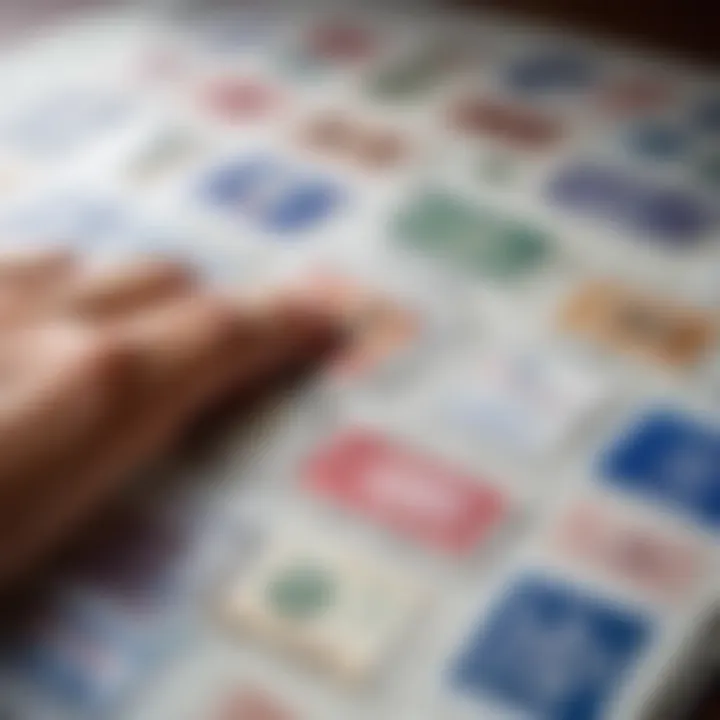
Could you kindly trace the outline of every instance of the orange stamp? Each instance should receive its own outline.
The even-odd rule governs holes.
[[[681,368],[695,363],[715,340],[717,329],[711,316],[700,309],[682,305],[662,297],[650,295],[614,282],[596,281],[588,283],[574,292],[561,310],[559,321],[561,328],[611,348],[667,366]]]

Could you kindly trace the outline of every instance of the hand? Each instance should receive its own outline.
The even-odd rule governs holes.
[[[288,296],[240,302],[204,291],[187,267],[154,259],[99,271],[85,268],[72,256],[59,252],[0,258],[0,589],[17,579],[117,492],[125,479],[163,452],[197,414],[230,392],[257,387],[292,366],[306,365],[331,347],[335,334],[332,321],[321,312]]]

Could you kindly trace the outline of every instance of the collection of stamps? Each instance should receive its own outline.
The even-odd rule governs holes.
[[[325,368],[297,417],[258,430],[254,462],[233,459],[199,489],[192,481],[130,496],[115,526],[67,557],[43,598],[4,638],[0,678],[8,679],[8,711],[31,720],[117,717],[162,720],[326,720],[391,717],[395,720],[462,720],[473,717],[555,720],[639,719],[717,596],[720,521],[719,306],[694,300],[691,287],[709,266],[720,268],[720,91],[705,79],[656,60],[657,67],[560,35],[477,19],[477,36],[435,18],[277,13],[252,5],[227,16],[160,26],[139,62],[136,47],[117,81],[46,98],[0,120],[0,244],[71,243],[86,253],[169,252],[201,264],[212,277],[250,285],[301,277],[294,291],[335,309],[345,320],[349,343]],[[202,689],[216,658],[233,677],[230,690]],[[597,240],[606,263],[601,273],[581,249]],[[42,189],[21,186],[45,167]],[[190,670],[160,671],[187,656]]]

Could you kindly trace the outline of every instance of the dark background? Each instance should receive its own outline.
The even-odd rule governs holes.
[[[720,59],[720,2],[716,0],[486,0],[482,3],[475,0],[452,0],[449,5],[472,7],[483,6],[519,12],[529,16],[615,37],[666,51],[670,50],[716,67]]]

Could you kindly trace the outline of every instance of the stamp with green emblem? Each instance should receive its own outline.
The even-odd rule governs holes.
[[[475,204],[445,191],[431,189],[416,195],[399,211],[394,224],[394,234],[403,245],[478,275],[508,279],[521,276],[537,268],[549,255],[551,244],[549,236],[541,229],[529,223],[483,205]]]

